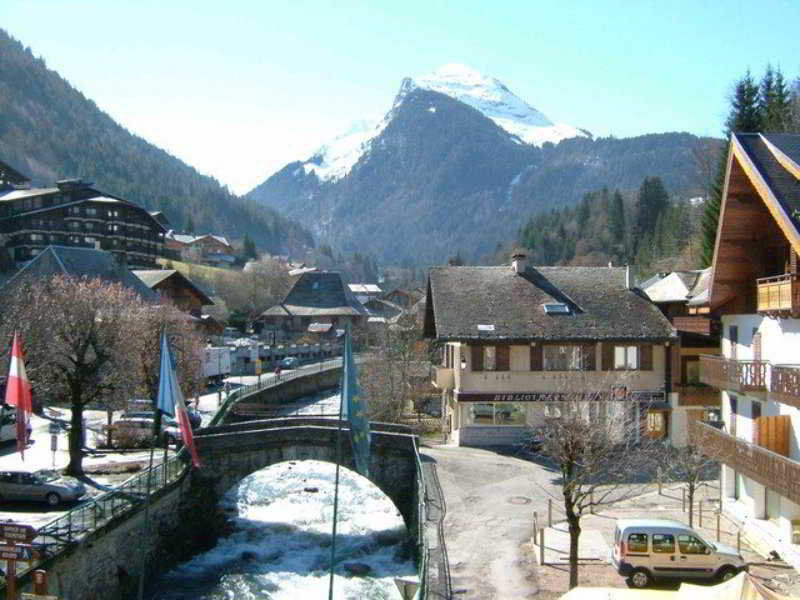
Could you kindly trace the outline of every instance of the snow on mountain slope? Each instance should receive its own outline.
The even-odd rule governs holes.
[[[553,123],[543,114],[512,93],[503,83],[492,77],[486,76],[464,65],[456,64],[449,64],[441,67],[432,73],[412,80],[419,87],[447,95],[476,109],[505,130],[519,137],[523,142],[539,146],[546,142],[557,143],[563,139],[580,136],[585,137],[586,133],[570,125]]]
[[[581,136],[586,137],[587,133],[567,124],[554,123],[514,94],[502,83],[494,78],[486,76],[464,65],[448,64],[430,74],[413,79],[405,79],[395,102],[395,107],[407,93],[418,87],[443,94],[475,108],[506,131],[516,136],[524,143],[539,146],[546,142],[557,143],[564,139]],[[311,158],[302,164],[306,174],[314,173],[321,181],[334,181],[346,176],[362,156],[369,151],[371,141],[383,131],[393,117],[391,111],[381,120],[365,120],[354,123],[349,130],[317,150]],[[428,108],[432,113],[436,108]]]

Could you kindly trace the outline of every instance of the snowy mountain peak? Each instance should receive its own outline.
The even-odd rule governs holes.
[[[405,97],[417,88],[441,93],[476,109],[504,130],[518,138],[524,143],[539,146],[547,142],[557,143],[564,139],[575,137],[586,137],[588,133],[566,124],[554,123],[543,114],[512,93],[500,80],[485,75],[465,65],[453,63],[444,65],[430,74],[414,78],[405,78],[395,99],[393,109],[381,120],[357,122],[346,132],[320,148],[302,167],[307,174],[314,173],[320,180],[327,181],[336,180],[347,175],[360,158],[369,151],[373,139],[379,135],[391,120],[393,111],[402,103]],[[435,108],[427,110],[435,112]]]
[[[523,142],[537,146],[547,142],[557,143],[562,140],[573,137],[585,137],[587,133],[570,125],[554,123],[542,113],[529,105],[513,93],[501,82],[495,78],[487,76],[465,65],[459,64],[446,64],[432,73],[414,79],[414,84],[418,87],[447,95],[476,109],[505,130],[519,137]]]

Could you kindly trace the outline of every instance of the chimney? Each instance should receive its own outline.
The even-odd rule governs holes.
[[[520,274],[524,273],[527,267],[527,256],[524,251],[519,250],[513,252],[511,265],[516,274]]]
[[[634,285],[634,279],[631,272],[629,265],[626,265],[625,280],[625,287],[629,290],[633,289]]]

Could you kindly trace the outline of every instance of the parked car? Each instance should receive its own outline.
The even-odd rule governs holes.
[[[647,587],[656,579],[663,578],[728,580],[747,567],[743,557],[736,549],[722,544],[708,542],[698,533],[683,523],[671,520],[649,519],[618,520],[615,532],[612,561],[619,574],[628,578],[629,586],[637,588]]]
[[[193,429],[198,428],[202,422],[202,415],[197,411],[191,408],[187,407],[187,412],[190,424]],[[123,412],[122,419],[133,418],[144,418],[152,420],[154,419],[154,413],[151,411],[133,411],[124,413]],[[164,426],[168,426],[179,430],[179,424],[175,419],[167,415],[162,415],[162,431]]]
[[[280,367],[284,369],[296,369],[299,365],[299,360],[295,357],[286,357],[280,361]]]
[[[77,500],[86,494],[86,489],[83,484],[71,478],[62,477],[57,471],[41,470],[33,473],[21,471],[0,471],[0,499],[5,500],[26,501],[44,501],[51,506],[56,506],[63,502],[73,501]]]

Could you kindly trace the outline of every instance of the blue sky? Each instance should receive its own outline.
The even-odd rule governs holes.
[[[242,193],[291,160],[306,158],[319,146],[363,117],[378,117],[388,110],[403,77],[425,74],[448,62],[460,62],[499,79],[518,95],[552,119],[584,128],[596,135],[624,137],[660,131],[687,131],[702,135],[720,135],[732,83],[749,68],[759,77],[768,62],[780,67],[790,80],[800,75],[797,26],[800,21],[800,2],[789,0],[708,0],[521,2],[366,2],[151,0],[46,1],[2,0],[0,25],[123,125]]]

